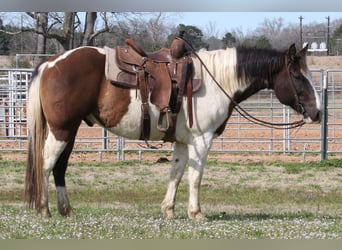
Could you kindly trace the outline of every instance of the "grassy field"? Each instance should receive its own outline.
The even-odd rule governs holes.
[[[177,219],[169,221],[162,218],[160,205],[166,190],[169,168],[168,162],[159,164],[151,162],[141,163],[137,161],[106,163],[88,162],[72,163],[67,172],[67,185],[70,197],[76,216],[69,218],[59,216],[56,209],[56,202],[52,177],[50,188],[50,205],[53,217],[49,219],[40,218],[34,211],[27,208],[23,201],[23,191],[25,163],[21,161],[0,161],[0,239],[38,238],[43,239],[342,239],[342,160],[332,160],[320,163],[294,163],[272,162],[232,163],[217,161],[209,161],[205,171],[201,189],[201,198],[202,208],[209,221],[202,223],[193,222],[186,218],[187,194],[187,172],[185,175],[179,189],[176,208]]]

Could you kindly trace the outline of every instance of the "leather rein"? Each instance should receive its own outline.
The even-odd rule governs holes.
[[[252,115],[239,105],[223,88],[215,78],[206,65],[202,60],[190,43],[186,41],[183,37],[177,37],[178,39],[182,39],[189,47],[190,48],[192,53],[198,58],[201,64],[205,69],[212,79],[228,98],[231,102],[235,105],[234,108],[237,112],[239,114],[246,119],[251,122],[258,125],[270,128],[277,129],[291,129],[303,126],[305,123],[304,119],[297,121],[296,121],[289,123],[274,123],[259,119]],[[296,93],[297,103],[297,104],[301,111],[300,113],[304,115],[305,111],[302,105],[299,101],[299,98]],[[291,83],[293,88],[296,90],[293,81],[291,73],[290,75]]]

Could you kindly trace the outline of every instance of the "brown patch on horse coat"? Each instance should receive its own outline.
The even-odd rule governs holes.
[[[55,62],[60,57],[55,57],[49,60],[48,65],[55,63],[52,67],[46,67],[41,77],[41,97],[42,107],[48,123],[57,140],[69,141],[77,131],[78,127],[83,119],[91,114],[97,115],[102,112],[106,112],[99,117],[101,122],[107,127],[117,124],[128,109],[128,105],[130,101],[128,90],[115,87],[105,80],[104,74],[105,56],[94,48],[85,47],[75,50],[64,58]],[[106,120],[102,120],[105,116]]]
[[[129,89],[115,85],[108,81],[104,80],[99,94],[98,109],[99,115],[98,117],[106,128],[114,127],[121,121],[122,117],[126,114],[128,110],[128,106],[131,100],[130,93]]]

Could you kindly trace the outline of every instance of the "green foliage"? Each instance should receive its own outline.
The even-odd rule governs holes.
[[[266,36],[261,36],[259,37],[251,37],[246,39],[242,42],[242,46],[248,47],[263,48],[272,48],[272,46],[269,40]]]
[[[339,54],[337,55],[341,55],[342,51],[342,45],[341,41],[342,37],[342,25],[339,26],[339,27],[335,29],[332,35],[331,40],[331,45],[333,52]]]
[[[286,173],[293,174],[297,174],[309,169],[313,170],[326,171],[337,168],[342,168],[342,159],[328,159],[330,160],[325,160],[317,162],[308,162],[304,163],[296,162],[287,162],[289,163],[283,162],[277,162],[267,163],[275,166],[284,167]]]
[[[234,37],[232,33],[228,32],[227,32],[223,38],[222,37],[223,48],[231,48],[235,46],[237,41],[235,37]]]
[[[342,168],[342,159],[341,159],[335,158],[337,159],[332,159],[320,161],[320,162],[311,163],[309,164],[313,166],[311,167],[328,168]]]
[[[304,165],[300,163],[288,163],[284,165],[285,171],[286,173],[291,174],[297,174],[301,172],[302,172],[302,171],[305,166],[306,165]]]
[[[9,34],[0,31],[0,55],[9,55],[10,49],[9,44],[10,46],[10,42],[11,36]],[[3,25],[2,19],[0,17],[0,29],[6,29]]]
[[[179,24],[178,26],[178,30],[180,31],[184,31],[184,38],[193,46],[195,50],[198,50],[203,48],[208,49],[209,45],[203,41],[203,32],[198,27],[190,25]]]

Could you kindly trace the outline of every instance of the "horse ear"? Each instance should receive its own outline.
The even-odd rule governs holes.
[[[305,56],[307,52],[309,44],[308,43],[301,49],[300,54],[300,55]]]
[[[296,53],[296,48],[294,42],[289,48],[288,52],[287,53],[287,58],[289,63],[294,61],[294,60]]]
[[[288,51],[287,52],[287,59],[288,63],[289,63],[293,62],[297,52],[296,49],[296,47],[294,43],[292,44],[291,45]]]

